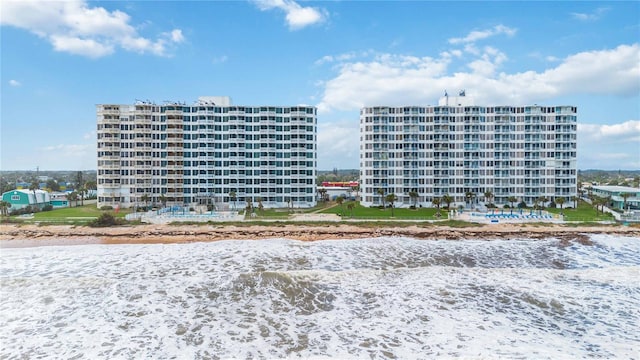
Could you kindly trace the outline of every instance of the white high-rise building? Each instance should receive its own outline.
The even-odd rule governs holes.
[[[132,105],[112,104],[97,104],[98,206],[129,207],[164,203],[168,205],[192,206],[208,204],[217,208],[242,207],[250,200],[255,206],[260,199],[264,207],[313,207],[316,203],[317,150],[317,108],[309,106],[234,106],[229,97],[202,97],[193,105],[169,102],[161,105],[140,101]]]
[[[577,166],[576,161],[577,109],[573,106],[475,106],[473,99],[462,94],[455,97],[444,96],[437,106],[406,106],[402,107],[376,106],[360,109],[360,160],[362,204],[366,206],[383,205],[382,197],[392,193],[399,197],[394,206],[432,206],[432,200],[447,195],[453,199],[451,206],[479,204],[489,202],[499,205],[516,205],[523,201],[530,206],[546,197],[546,204],[562,196],[568,205],[577,192]],[[511,197],[517,199],[512,204]]]

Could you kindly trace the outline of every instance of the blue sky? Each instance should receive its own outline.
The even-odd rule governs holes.
[[[71,170],[96,168],[95,105],[101,103],[132,103],[137,99],[161,103],[166,100],[193,102],[200,96],[230,96],[237,105],[314,105],[319,107],[319,169],[358,168],[359,108],[372,105],[435,105],[446,89],[451,93],[463,89],[479,103],[489,105],[521,104],[576,105],[579,111],[578,168],[640,169],[640,2],[558,2],[302,1],[280,0],[258,1],[98,1],[4,1],[0,2],[1,39],[0,170]]]

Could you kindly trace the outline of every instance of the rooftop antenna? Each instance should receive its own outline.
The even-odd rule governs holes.
[[[448,99],[448,94],[446,88],[445,90],[445,95],[444,93],[445,97],[445,101],[446,100],[445,104],[446,106],[450,105],[448,103],[449,100]]]

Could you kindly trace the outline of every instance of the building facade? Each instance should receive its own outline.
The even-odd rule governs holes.
[[[37,190],[21,189],[14,189],[6,192],[2,194],[2,201],[5,201],[10,204],[9,212],[10,211],[20,210],[29,206],[41,209],[51,204],[50,194],[46,191],[38,189]]]
[[[610,203],[608,205],[615,209],[624,210],[640,210],[640,189],[626,186],[607,186],[603,185],[601,186],[589,186],[588,191],[594,195],[602,198],[606,198],[610,199]]]
[[[577,165],[576,161],[577,125],[577,108],[572,106],[475,106],[472,98],[461,95],[441,98],[437,106],[412,106],[398,107],[378,106],[362,108],[360,115],[360,157],[362,204],[366,206],[382,205],[384,196],[393,192],[398,198],[396,206],[411,206],[414,199],[419,206],[432,206],[432,200],[447,195],[453,199],[451,206],[456,206],[490,202],[499,205],[511,205],[510,196],[517,199],[515,205],[523,201],[529,205],[544,197],[549,202],[561,196],[567,205],[577,193]]]
[[[242,207],[250,201],[255,204],[260,200],[265,207],[311,207],[315,205],[317,165],[317,108],[309,106],[233,106],[229,97],[202,97],[193,105],[175,103],[155,104],[148,102],[138,102],[132,105],[97,104],[98,206],[128,207],[155,204],[190,206],[209,204],[217,208]]]

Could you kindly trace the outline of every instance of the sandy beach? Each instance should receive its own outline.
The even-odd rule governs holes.
[[[469,239],[505,239],[528,238],[539,239],[553,237],[567,240],[588,241],[589,234],[616,234],[624,236],[640,238],[640,227],[624,226],[590,226],[574,227],[558,225],[541,226],[537,225],[496,224],[473,227],[457,228],[433,225],[427,226],[414,225],[401,227],[345,224],[325,225],[282,225],[276,224],[272,226],[256,225],[241,226],[209,225],[146,225],[100,228],[77,226],[49,226],[2,224],[0,231],[0,248],[60,245],[105,244],[186,243],[227,240],[285,238],[305,241],[370,238],[385,236],[411,237],[421,239],[446,239],[450,240]]]

